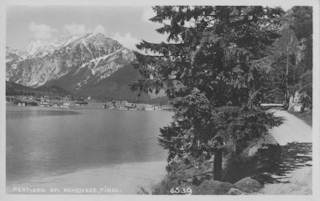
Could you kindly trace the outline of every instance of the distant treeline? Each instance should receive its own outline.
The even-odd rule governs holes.
[[[55,86],[46,87],[38,88],[35,89],[21,85],[16,83],[10,82],[6,82],[6,96],[14,96],[18,95],[31,96],[42,96],[46,95],[51,96],[74,96],[74,95],[59,87]]]

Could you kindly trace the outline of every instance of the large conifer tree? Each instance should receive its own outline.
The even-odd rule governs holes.
[[[268,49],[279,36],[277,32],[279,18],[283,11],[279,8],[248,7],[240,6],[235,7],[217,6],[157,6],[152,8],[157,15],[149,20],[164,25],[156,31],[162,34],[168,34],[167,42],[155,44],[144,41],[136,47],[141,50],[151,54],[147,55],[136,52],[137,62],[133,65],[140,71],[141,77],[138,82],[132,85],[132,89],[144,92],[157,92],[164,89],[175,110],[175,115],[172,124],[162,129],[159,139],[160,144],[169,151],[168,160],[189,156],[198,157],[203,156],[204,153],[215,154],[217,158],[221,158],[221,148],[226,141],[234,143],[234,152],[239,154],[249,140],[259,137],[267,132],[268,128],[279,125],[280,121],[270,113],[266,113],[258,107],[264,91],[263,79],[264,73],[263,68],[263,60],[268,54]],[[221,180],[221,160],[215,162],[215,179]]]

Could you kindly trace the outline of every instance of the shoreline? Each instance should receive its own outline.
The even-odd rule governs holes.
[[[71,173],[60,175],[37,178],[33,178],[28,182],[18,183],[5,186],[7,194],[28,194],[33,193],[26,190],[30,189],[47,189],[42,194],[52,194],[49,189],[61,189],[57,193],[63,192],[63,189],[71,189],[69,193],[74,193],[78,189],[90,189],[94,188],[99,189],[116,189],[115,192],[108,191],[96,192],[96,194],[137,194],[139,186],[149,190],[151,186],[162,180],[166,174],[165,168],[168,163],[165,161],[155,161],[151,162],[141,162],[127,163],[105,167],[82,170]]]

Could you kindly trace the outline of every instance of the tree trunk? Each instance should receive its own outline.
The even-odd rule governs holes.
[[[219,148],[215,153],[214,162],[214,176],[213,174],[214,180],[216,180],[221,181],[222,179],[222,152]]]
[[[303,113],[305,111],[305,106],[306,106],[306,98],[305,97],[302,97],[302,98],[300,102],[301,102],[301,111],[300,112]],[[304,96],[304,95],[303,95]]]
[[[289,73],[289,50],[287,46],[287,54],[286,69],[286,76],[285,80],[286,84],[285,99],[285,102],[288,103],[289,103],[289,77],[288,79]]]

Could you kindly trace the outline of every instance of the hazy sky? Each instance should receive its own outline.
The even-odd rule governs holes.
[[[161,24],[153,23],[147,20],[154,15],[151,7],[139,6],[43,6],[39,7],[23,6],[8,6],[7,9],[6,31],[7,41],[7,46],[14,48],[20,49],[25,46],[29,39],[36,38],[41,41],[48,42],[52,41],[60,36],[80,35],[84,35],[85,33],[98,32],[104,33],[107,37],[115,39],[129,48],[133,48],[135,44],[140,42],[141,39],[152,42],[159,42],[167,39],[166,37],[156,32],[155,29],[159,28]]]
[[[154,31],[162,25],[148,21],[154,14],[150,6],[22,6],[12,5],[7,7],[6,26],[6,41],[6,45],[12,48],[22,49],[27,43],[29,39],[36,38],[44,42],[50,42],[59,37],[59,36],[84,35],[85,33],[98,32],[104,33],[108,37],[117,40],[125,46],[132,49],[143,39],[149,42],[156,42],[165,41],[166,37]],[[284,9],[290,8],[290,6],[285,6]]]

